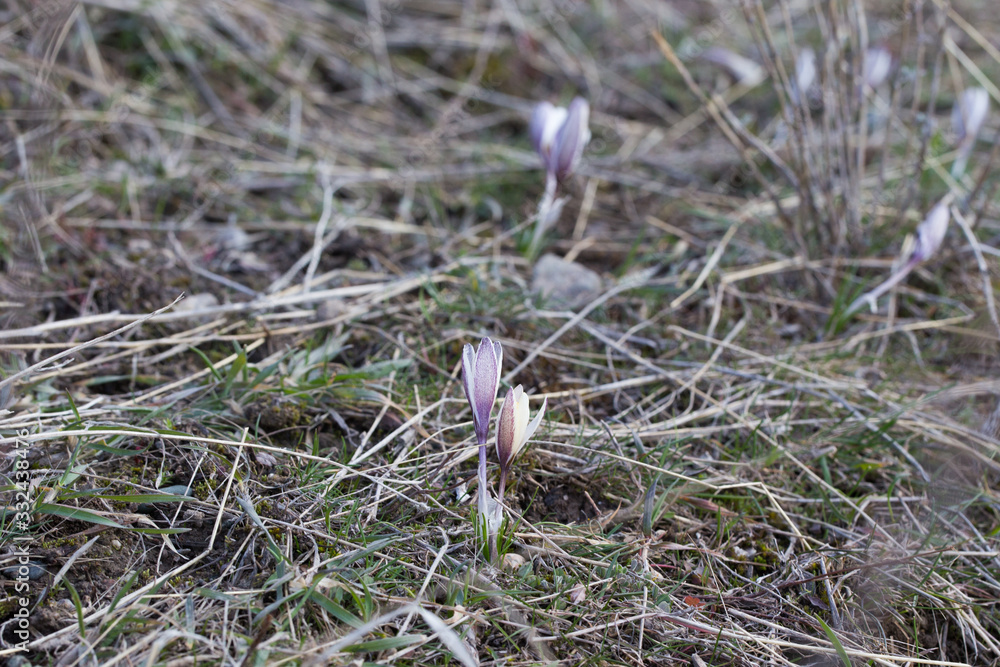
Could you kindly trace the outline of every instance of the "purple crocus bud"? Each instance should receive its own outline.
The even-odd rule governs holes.
[[[864,83],[870,88],[875,89],[886,80],[892,68],[893,60],[892,56],[886,48],[882,47],[872,47],[865,51],[862,69],[862,78]]]
[[[472,409],[474,426],[478,444],[483,447],[488,439],[489,423],[499,384],[502,362],[502,348],[500,343],[484,337],[476,351],[470,343],[465,345],[463,351],[463,382],[467,399]]]
[[[559,180],[563,180],[575,170],[579,163],[585,147],[589,141],[591,136],[588,125],[589,121],[589,104],[583,98],[577,97],[571,102],[565,121],[559,129],[554,142],[548,168]]]
[[[916,245],[909,262],[916,263],[926,261],[939,249],[945,236],[950,220],[948,200],[942,200],[931,210],[917,228],[916,233]]]
[[[844,312],[845,316],[854,312],[864,304],[868,303],[875,313],[877,299],[904,280],[909,273],[920,263],[929,259],[941,247],[950,219],[949,207],[953,196],[949,194],[937,203],[917,227],[915,247],[906,263],[888,278],[872,290],[858,297]]]
[[[546,167],[548,167],[554,141],[559,130],[565,122],[567,115],[567,110],[563,107],[556,107],[549,102],[545,101],[535,106],[530,123],[530,132],[533,145]]]
[[[952,111],[952,124],[958,143],[964,142],[968,136],[973,142],[987,116],[989,109],[989,93],[981,87],[974,87],[964,90],[956,101]]]

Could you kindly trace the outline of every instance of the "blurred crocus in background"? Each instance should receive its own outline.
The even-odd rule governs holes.
[[[958,153],[951,172],[953,177],[958,178],[964,171],[980,130],[987,117],[989,110],[989,94],[985,89],[978,87],[965,89],[956,101],[952,111],[952,125],[956,138]]]
[[[502,362],[502,347],[500,343],[484,337],[477,350],[470,344],[465,344],[463,351],[463,383],[466,396],[472,410],[474,427],[479,448],[479,511],[482,520],[488,517],[488,505],[486,475],[487,443],[489,438],[489,428],[492,410],[499,385]]]
[[[589,121],[589,104],[583,98],[577,97],[571,103],[568,109],[555,106],[548,102],[543,102],[536,106],[530,124],[531,137],[535,149],[541,158],[548,176],[557,180],[563,180],[574,171],[591,136],[588,125]]]
[[[558,217],[563,201],[555,201],[555,195],[558,184],[572,174],[579,164],[585,147],[589,142],[591,135],[589,128],[589,103],[582,98],[576,97],[567,108],[557,107],[548,102],[538,103],[533,112],[529,127],[532,143],[546,170],[546,183],[545,192],[539,205],[533,238],[528,255],[533,258],[537,253],[541,238],[546,228]]]
[[[794,104],[804,105],[808,103],[809,95],[815,81],[817,72],[815,51],[812,48],[806,47],[799,50],[795,64],[795,73],[794,84],[792,90]]]
[[[499,499],[503,500],[508,475],[513,462],[537,429],[546,409],[548,399],[543,399],[543,403],[535,417],[529,423],[529,400],[521,385],[508,390],[497,420],[497,431],[496,448],[500,466]]]
[[[533,147],[540,157],[547,171],[554,171],[550,168],[552,151],[557,134],[564,124],[568,115],[567,109],[563,107],[557,107],[546,100],[535,106],[529,126]]]
[[[888,49],[881,47],[871,47],[865,51],[862,67],[862,75],[863,83],[870,89],[878,88],[888,77],[891,71],[893,63],[893,59]]]
[[[757,62],[722,47],[714,46],[705,51],[701,56],[702,59],[723,67],[735,79],[738,84],[749,87],[756,86],[767,78],[764,70]]]
[[[850,315],[867,302],[871,309],[875,313],[877,299],[903,280],[918,264],[931,258],[941,246],[950,221],[949,207],[952,197],[948,195],[934,206],[917,228],[915,246],[906,263],[876,288],[857,298],[844,312],[845,316]]]

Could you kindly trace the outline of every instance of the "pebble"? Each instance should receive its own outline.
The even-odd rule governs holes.
[[[348,311],[347,303],[341,299],[333,298],[319,304],[316,309],[316,321],[324,321],[334,319],[344,314]]]
[[[45,575],[45,569],[37,564],[29,563],[28,566],[27,578],[32,581],[38,580]],[[20,566],[13,566],[4,568],[0,571],[6,578],[14,580],[18,578]]]
[[[188,296],[177,304],[175,310],[181,312],[194,312],[218,306],[219,302],[216,296],[210,293],[202,293],[200,294],[193,294]]]
[[[505,554],[504,553],[502,561],[503,569],[508,570],[517,570],[526,563],[526,559],[517,553],[509,552]]]
[[[579,264],[563,259],[551,254],[546,254],[539,259],[534,269],[532,281],[532,289],[546,300],[546,304],[555,307],[576,310],[597,298],[603,292],[603,281],[597,273]]]

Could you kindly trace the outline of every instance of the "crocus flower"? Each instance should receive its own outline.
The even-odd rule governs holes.
[[[793,101],[797,104],[805,104],[808,100],[808,95],[810,90],[814,84],[817,72],[815,51],[811,48],[806,47],[799,51],[795,64],[795,72],[794,85],[792,89],[793,95]]]
[[[476,351],[471,344],[465,344],[463,352],[463,381],[465,393],[473,413],[474,426],[478,444],[483,447],[488,441],[489,423],[499,384],[502,361],[502,348],[500,343],[484,337]]]
[[[589,129],[589,103],[578,96],[571,103],[568,109],[543,102],[537,105],[533,112],[529,127],[532,143],[546,170],[546,180],[545,191],[539,205],[534,232],[529,250],[529,256],[533,258],[537,256],[545,229],[558,219],[564,200],[555,198],[557,186],[575,171],[582,157],[583,151],[591,136]]]
[[[702,55],[702,59],[720,66],[727,70],[737,82],[745,86],[752,87],[762,82],[766,77],[764,70],[759,64],[752,60],[722,47],[715,46],[706,50]]]
[[[589,142],[591,137],[589,129],[589,104],[583,98],[575,98],[570,104],[566,120],[557,134],[552,154],[556,176],[561,180],[573,172],[580,162],[584,149]]]
[[[533,420],[529,421],[529,406],[528,396],[524,393],[521,384],[508,390],[497,420],[497,435],[496,446],[501,472],[499,496],[502,500],[508,473],[512,463],[539,426],[547,404],[547,399],[543,400],[543,404]]]
[[[558,132],[566,120],[568,113],[565,107],[556,107],[546,100],[536,106],[533,112],[529,128],[534,149],[542,159],[544,166],[548,167],[553,145]]]
[[[981,87],[973,87],[965,90],[956,101],[952,113],[952,123],[959,142],[965,141],[969,137],[976,137],[989,111],[989,93]]]
[[[562,180],[572,173],[578,165],[585,147],[591,136],[588,125],[589,121],[589,105],[584,99],[577,97],[571,103],[568,109],[555,106],[548,102],[543,102],[536,106],[530,122],[530,132],[534,148],[541,158],[548,174],[558,180]]]
[[[490,500],[487,490],[487,446],[490,418],[499,385],[502,362],[502,348],[500,343],[484,337],[477,350],[470,344],[465,344],[463,351],[463,383],[467,399],[472,409],[474,426],[479,448],[479,459],[478,478],[479,492],[478,497],[480,518],[488,524],[489,518],[493,513],[489,511]]]
[[[883,47],[872,47],[865,51],[862,67],[862,77],[863,81],[868,87],[872,89],[876,88],[886,80],[892,68],[893,60],[889,51]]]
[[[934,255],[941,246],[949,224],[950,218],[948,200],[941,200],[929,213],[917,228],[916,232],[917,238],[915,248],[909,260],[914,264],[925,261]]]
[[[951,200],[950,194],[936,204],[917,228],[915,246],[906,263],[898,270],[876,288],[859,297],[845,311],[845,316],[852,313],[865,303],[869,304],[874,313],[877,299],[903,280],[918,264],[931,258],[941,246],[949,224],[950,218],[949,207]]]
[[[957,178],[964,171],[969,156],[976,141],[977,136],[989,112],[989,94],[984,88],[974,87],[965,90],[956,101],[952,111],[952,124],[958,144],[958,154],[951,173]]]

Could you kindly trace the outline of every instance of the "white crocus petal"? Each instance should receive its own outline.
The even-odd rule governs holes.
[[[813,85],[817,74],[816,61],[816,56],[813,49],[806,47],[799,51],[796,62],[795,83],[794,93],[797,97],[796,102],[803,103],[808,96],[808,92]]]
[[[892,67],[892,57],[887,49],[880,47],[866,49],[863,65],[863,81],[871,88],[876,88],[880,85],[887,79]]]
[[[568,115],[568,110],[563,107],[554,107],[547,117],[543,129],[541,140],[542,151],[547,154],[551,154],[552,149],[557,135],[559,131],[564,125]]]
[[[542,158],[548,169],[549,159],[557,134],[567,118],[568,112],[566,108],[557,107],[546,101],[537,105],[532,115],[530,130],[533,144],[536,151]]]
[[[918,227],[916,231],[917,238],[916,247],[911,256],[912,261],[919,262],[926,261],[939,249],[945,236],[950,220],[948,201],[941,200],[928,214]]]
[[[535,417],[527,426],[524,433],[524,443],[531,439],[540,424],[547,406],[547,398],[545,398],[538,412]]]
[[[531,140],[535,151],[541,155],[541,151],[542,139],[547,118],[553,107],[551,103],[544,101],[535,106],[532,112],[529,124],[529,131]]]
[[[463,348],[463,382],[466,394],[471,399],[475,394],[474,389],[475,367],[475,349],[472,344],[466,343]]]
[[[974,87],[965,90],[956,102],[952,112],[952,125],[960,143],[968,138],[975,138],[985,120],[989,110],[989,94],[984,88]]]
[[[514,424],[513,435],[511,445],[511,452],[509,458],[511,461],[516,458],[525,441],[525,433],[529,418],[529,408],[527,395],[523,391],[522,386],[518,385],[514,390],[513,396],[514,416]]]
[[[764,70],[759,64],[752,60],[722,47],[711,47],[702,54],[702,58],[726,69],[738,83],[751,87],[755,86],[763,81],[766,77]]]

